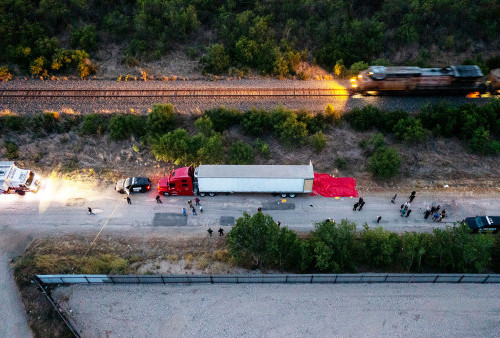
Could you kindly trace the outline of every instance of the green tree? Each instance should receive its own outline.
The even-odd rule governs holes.
[[[411,271],[420,272],[421,268],[422,260],[427,251],[428,244],[430,240],[431,235],[423,233],[406,232],[402,235],[400,235],[401,243],[401,252],[400,254],[401,264],[405,271],[407,272]]]
[[[284,144],[288,147],[296,145],[300,146],[304,143],[307,137],[308,133],[306,123],[298,121],[296,115],[292,115],[283,122],[275,126],[275,133]]]
[[[227,235],[227,243],[231,256],[241,265],[253,268],[270,268],[289,269],[297,266],[298,260],[300,256],[300,243],[295,233],[285,228],[279,228],[271,216],[259,212],[251,216],[248,213],[244,212],[242,217],[236,220],[236,224]]]
[[[202,147],[198,150],[198,154],[199,160],[202,164],[221,164],[225,162],[226,154],[225,149],[223,143],[223,137],[219,134],[214,134],[204,142]]]
[[[210,117],[208,116],[202,116],[195,121],[195,126],[201,134],[205,136],[206,137],[210,137],[214,132],[214,126],[212,121]]]
[[[177,125],[177,118],[173,105],[169,104],[155,104],[152,109],[152,110],[148,115],[146,121],[146,126],[147,130],[150,135],[155,137],[161,135],[174,129]]]
[[[236,109],[230,108],[220,107],[209,110],[206,110],[204,115],[210,118],[213,124],[214,130],[218,132],[222,132],[226,130],[232,126],[240,123],[242,117],[242,113]]]
[[[198,138],[191,138],[186,130],[180,128],[163,135],[154,141],[152,145],[152,151],[157,160],[162,160],[168,162],[173,162],[177,164],[191,165],[196,163],[197,154],[202,145],[202,139]]]
[[[100,114],[94,113],[92,114],[84,115],[82,124],[81,129],[81,135],[102,135],[107,131],[108,127],[108,120]]]
[[[254,151],[252,146],[242,141],[237,141],[233,143],[229,149],[229,163],[235,165],[239,164],[240,165],[250,165],[254,163]]]
[[[266,159],[270,159],[271,158],[271,154],[269,146],[266,142],[258,138],[254,140],[254,146],[257,151],[262,157]]]
[[[215,74],[219,74],[227,70],[229,66],[230,62],[230,58],[225,49],[223,44],[218,43],[209,47],[206,55],[202,58],[202,62],[204,65],[204,70],[209,73]]]
[[[397,139],[406,143],[415,143],[423,141],[427,138],[427,131],[423,127],[420,120],[410,117],[405,118],[407,119],[402,119],[398,121],[393,130],[396,138]]]
[[[365,223],[364,228],[360,235],[360,238],[363,249],[365,262],[370,265],[376,268],[386,268],[391,266],[394,262],[397,254],[401,249],[401,243],[397,234],[385,230],[381,227],[371,229]]]
[[[269,114],[266,110],[253,108],[244,114],[241,121],[241,126],[245,134],[255,136],[260,136],[272,130],[272,126]]]
[[[391,178],[399,174],[400,167],[401,163],[401,159],[396,149],[388,147],[381,147],[377,148],[369,161],[368,170],[372,173],[374,177],[382,179],[386,179]]]
[[[314,229],[311,233],[311,237],[310,246],[313,253],[314,263],[315,267],[321,271],[340,273],[348,271],[354,272],[356,269],[356,261],[358,256],[356,238],[356,224],[343,219],[339,225],[329,219],[320,223],[316,223]]]
[[[310,138],[310,142],[312,146],[316,153],[319,153],[325,149],[327,144],[327,137],[320,131],[309,137]]]

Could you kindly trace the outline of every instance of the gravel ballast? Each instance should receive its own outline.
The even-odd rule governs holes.
[[[500,305],[500,286],[473,284],[467,285],[445,284],[360,284],[356,285],[266,284],[212,285],[200,284],[196,285],[102,285],[98,286],[78,285],[59,287],[53,291],[53,296],[68,313],[77,330],[85,337],[111,336],[120,337],[152,336],[157,337],[228,337],[341,336],[436,336],[445,337],[468,336],[497,336],[500,331],[499,311]]]

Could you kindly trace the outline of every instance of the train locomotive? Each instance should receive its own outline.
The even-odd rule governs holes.
[[[403,66],[371,66],[366,70],[362,71],[357,77],[351,79],[351,92],[365,94],[372,92],[377,92],[377,94],[439,94],[443,93],[454,94],[484,93],[488,91],[492,92],[496,92],[495,87],[496,86],[494,73],[486,83],[483,80],[483,74],[480,68],[476,65],[459,65],[440,68],[426,68]]]

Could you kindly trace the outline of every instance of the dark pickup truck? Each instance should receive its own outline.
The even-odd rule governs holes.
[[[149,178],[141,177],[131,177],[129,178],[120,180],[116,183],[115,188],[116,191],[123,194],[124,193],[130,194],[132,192],[140,192],[145,193],[151,189],[151,181]]]
[[[474,217],[470,217],[466,218],[463,222],[467,224],[471,230],[473,230],[475,233],[480,232],[485,232],[490,231],[496,233],[500,230],[500,216],[478,216]]]

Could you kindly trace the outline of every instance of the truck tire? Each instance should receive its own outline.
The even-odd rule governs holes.
[[[283,198],[287,197],[287,194],[286,193],[282,193],[279,195]]]
[[[20,195],[20,196],[24,196],[25,195],[25,191],[21,190],[16,190],[16,193]]]
[[[209,194],[210,197],[214,197],[215,195],[215,193],[211,192]]]
[[[199,192],[199,196],[204,197],[206,196],[206,193],[202,192]]]
[[[169,192],[165,192],[162,194],[166,197],[170,196],[170,193]]]
[[[291,198],[297,197],[296,196],[296,194],[294,193],[290,193],[287,195]]]

